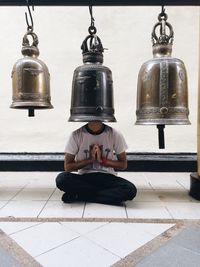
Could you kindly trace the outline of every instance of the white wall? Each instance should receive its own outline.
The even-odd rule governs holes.
[[[27,117],[27,110],[14,110],[9,108],[12,96],[11,83],[11,71],[14,64],[21,56],[21,48],[22,38],[26,31],[26,24],[24,14],[26,7],[0,7],[0,132],[0,152],[62,152],[66,139],[71,131],[83,124],[68,122],[71,96],[71,86],[73,71],[78,65],[82,65],[82,58],[80,46],[87,33],[90,22],[88,7],[35,7],[34,16],[34,30],[39,38],[40,59],[47,63],[51,76],[51,91],[53,110],[46,110],[36,111],[36,117]],[[152,58],[151,32],[153,26],[157,21],[157,16],[160,12],[160,7],[94,7],[93,11],[98,35],[101,39],[104,47],[109,49],[104,52],[104,65],[110,68],[113,73],[114,86],[115,114],[118,122],[111,125],[116,128],[121,130],[125,137],[129,146],[129,151],[170,152],[196,152],[197,90],[198,60],[198,26],[199,22],[198,17],[199,11],[197,7],[165,7],[168,15],[168,21],[172,24],[175,34],[172,56],[183,60],[187,68],[189,87],[189,101],[191,126],[166,126],[165,130],[166,136],[166,150],[158,150],[157,131],[156,126],[135,126],[136,94],[138,72],[142,63]]]

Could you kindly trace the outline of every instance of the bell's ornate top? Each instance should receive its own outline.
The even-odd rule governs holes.
[[[104,49],[101,42],[100,38],[96,35],[97,30],[95,26],[94,25],[94,18],[92,12],[92,6],[89,6],[89,10],[91,18],[91,24],[89,28],[88,29],[89,34],[84,40],[81,46],[83,57],[83,63],[103,63],[103,55]]]
[[[158,22],[154,25],[152,33],[153,52],[154,57],[155,57],[171,56],[173,40],[174,38],[174,34],[172,26],[167,20],[168,17],[166,13],[165,12],[164,8],[162,8],[162,12],[158,15]],[[160,30],[160,34],[158,37],[158,33],[157,35],[156,30],[159,26]],[[170,29],[169,30],[169,33],[167,34],[166,28]]]
[[[21,51],[24,56],[37,57],[39,56],[39,51],[38,46],[37,48],[39,42],[38,39],[37,35],[33,32],[31,31],[29,31],[24,35],[22,45],[22,49]],[[31,35],[32,39],[33,37],[33,41],[32,45],[30,45],[28,37],[28,35]]]
[[[93,62],[93,63],[97,62],[99,63],[103,63],[103,53],[104,49],[101,42],[100,38],[95,34],[96,32],[96,27],[94,33],[91,34],[86,37],[81,46],[83,57],[83,61],[84,63],[89,62]],[[90,28],[92,27],[89,27],[89,31],[90,33]]]
[[[27,12],[25,12],[25,16],[27,25],[27,31],[23,38],[22,47],[22,53],[24,56],[37,57],[39,56],[39,51],[37,45],[38,47],[38,39],[37,35],[33,32],[34,28],[34,25],[32,16],[31,11],[29,5],[29,1],[27,0],[26,1],[31,24],[29,22]],[[29,43],[28,35],[31,35],[32,39],[33,37],[33,42],[31,46]],[[34,10],[34,6],[32,6],[32,10]]]

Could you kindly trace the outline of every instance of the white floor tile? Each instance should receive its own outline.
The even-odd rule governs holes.
[[[167,219],[172,217],[166,208],[165,205],[160,202],[132,202],[128,201],[126,202],[128,218],[146,218],[151,219],[160,218],[164,219],[165,218]]]
[[[33,180],[29,181],[29,183],[27,185],[28,188],[35,188],[33,189],[42,188],[55,188],[55,182],[52,180],[47,179],[41,180],[43,181],[36,179],[38,180]]]
[[[21,246],[31,255],[35,257],[43,253],[60,245],[70,241],[75,238],[79,236],[80,235],[76,233],[71,230],[70,230],[58,223],[52,223],[43,223],[16,233],[11,235],[12,240],[13,239]]]
[[[8,201],[0,201],[0,209],[4,207],[6,204],[7,206]],[[2,217],[1,214],[0,217]]]
[[[16,195],[22,190],[22,188],[16,187],[17,188],[9,187],[1,187],[0,190],[0,200],[9,200],[11,199]]]
[[[200,203],[196,203],[190,202],[191,203],[183,202],[184,203],[177,202],[171,203],[173,202],[164,203],[169,211],[172,215],[174,219],[200,219]]]
[[[155,190],[156,194],[161,201],[166,202],[190,202],[194,200],[189,196],[188,191],[181,189],[183,190],[174,190],[170,189],[172,190]]]
[[[134,184],[135,184],[136,187],[142,189],[152,189],[150,184],[149,184],[147,179],[146,178],[145,174],[142,172],[119,172],[118,174],[119,176],[124,178],[128,180]]]
[[[176,177],[177,182],[183,186],[183,188],[187,189],[188,191],[190,187],[190,173],[185,173],[185,172],[183,173],[171,173],[171,175]]]
[[[157,191],[152,189],[150,190],[144,190],[138,189],[137,194],[134,200],[132,201],[141,202],[139,201],[146,202],[159,202],[161,201],[157,194]]]
[[[106,267],[110,266],[121,259],[104,249],[92,242],[83,237],[80,237],[66,244],[37,257],[36,260],[41,263],[45,267],[65,267],[63,266],[72,267]]]
[[[45,204],[45,201],[10,201],[6,206],[1,209],[0,210],[0,217],[5,217],[9,216],[16,217],[37,217],[37,216]]]
[[[44,187],[49,188],[55,187],[55,177],[57,176],[58,172],[0,172],[0,186],[17,187],[23,187],[26,185],[28,185],[36,188],[40,187]]]
[[[159,172],[148,172],[144,174],[151,185],[154,189],[182,189],[182,186],[177,182],[176,177],[177,176],[172,176],[171,173]]]
[[[55,189],[54,193],[53,194],[50,199],[50,200],[54,200],[55,202],[55,200],[60,201],[62,196],[64,192],[58,189]]]
[[[173,224],[133,223],[85,222],[64,222],[56,223],[50,222],[42,223],[20,222],[8,222],[10,223],[0,222],[0,228],[8,234],[10,233],[11,238],[16,242],[39,262],[45,267],[61,267],[65,266],[74,267],[94,267],[106,267],[110,266],[133,251],[163,232],[173,226]]]
[[[6,186],[8,181],[9,185],[10,185],[10,182],[14,182],[12,183],[15,184],[15,187],[18,183],[21,186],[22,183],[25,184],[29,181],[31,177],[31,173],[29,172],[0,172],[0,183],[5,185]]]
[[[60,218],[58,217],[69,218],[81,218],[83,213],[84,203],[79,203],[65,204],[60,200],[58,201],[49,201],[39,216],[40,217],[53,217]]]
[[[90,217],[99,218],[126,218],[126,214],[125,207],[123,206],[105,205],[103,204],[91,203],[86,203],[86,205],[83,218],[92,218]]]
[[[56,184],[55,183],[55,179],[58,173],[52,172],[34,172],[30,178],[28,182],[28,187],[39,188],[37,187],[46,188],[55,188]]]
[[[140,232],[142,231],[152,235],[154,237],[156,237],[167,230],[175,225],[175,224],[156,223],[130,223],[129,225],[135,229],[137,229],[139,233]]]
[[[53,193],[54,189],[52,188],[24,188],[21,192],[14,197],[13,200],[22,200],[20,201],[29,200],[48,200],[52,193]]]
[[[83,222],[85,223],[81,222],[61,222],[62,225],[82,235],[83,235],[90,232],[94,231],[99,228],[107,224],[109,222]]]
[[[134,227],[134,224],[128,223],[110,223],[98,229],[97,230],[87,234],[85,236],[99,245],[122,258],[146,243],[151,240],[153,239],[153,235],[147,232],[145,228],[145,231],[142,224],[140,227]],[[149,227],[145,225],[146,228]]]
[[[0,229],[4,231],[5,233],[9,235],[23,230],[39,224],[42,222],[0,222]]]

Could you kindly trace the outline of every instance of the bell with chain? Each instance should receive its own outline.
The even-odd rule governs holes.
[[[13,98],[13,102],[10,107],[17,109],[28,109],[29,113],[28,112],[29,116],[34,116],[34,109],[49,109],[53,108],[50,101],[51,100],[50,93],[50,75],[47,67],[44,62],[38,59],[39,54],[38,43],[38,39],[37,35],[33,31],[33,22],[31,14],[30,9],[27,2],[28,11],[31,19],[32,25],[29,25],[26,13],[26,19],[28,27],[28,31],[23,38],[22,49],[22,53],[24,58],[18,60],[15,64],[12,71],[12,78]],[[31,36],[33,40],[32,46],[30,45],[28,37]]]
[[[112,74],[110,69],[102,65],[103,61],[103,53],[104,49],[101,42],[100,38],[96,34],[96,29],[94,26],[94,19],[92,15],[92,8],[90,5],[91,25],[89,28],[89,34],[83,42],[81,47],[83,56],[83,61],[84,65],[77,67],[74,72],[72,85],[71,104],[71,110],[70,108],[71,115],[68,121],[81,122],[96,121],[115,122],[113,102],[113,87]]]
[[[167,22],[167,15],[165,11],[163,6],[162,11],[158,17],[159,22],[156,23],[152,31],[153,53],[154,58],[144,63],[141,68],[138,76],[137,97],[137,107],[136,114],[137,118],[136,125],[157,125],[159,132],[159,148],[165,148],[164,139],[164,129],[165,125],[185,125],[190,124],[188,117],[189,113],[188,106],[188,99],[187,76],[186,70],[183,62],[176,58],[171,57],[173,39],[174,35],[171,24]],[[160,30],[160,36],[157,35],[156,30],[159,26]],[[168,27],[169,34],[165,33]]]

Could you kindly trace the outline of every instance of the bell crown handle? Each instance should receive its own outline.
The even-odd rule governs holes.
[[[33,40],[33,42],[31,46],[37,47],[39,42],[37,35],[33,32],[32,31],[28,31],[24,36],[23,38],[22,45],[26,47],[29,46],[30,46],[29,40],[28,37],[30,34]]]
[[[100,39],[97,35],[93,34],[92,35],[88,35],[84,40],[81,46],[82,52],[83,54],[88,52],[101,53],[105,50],[104,49]]]
[[[168,16],[167,15],[165,12],[161,12],[158,16],[158,18],[159,22],[156,23],[153,28],[151,36],[152,37],[152,41],[153,45],[158,44],[166,44],[164,45],[171,44],[172,46],[174,37],[174,32],[171,24],[168,22],[167,21]],[[156,33],[156,30],[159,26],[160,30],[160,34],[159,37]],[[169,30],[169,34],[166,33],[166,28],[170,29]]]

